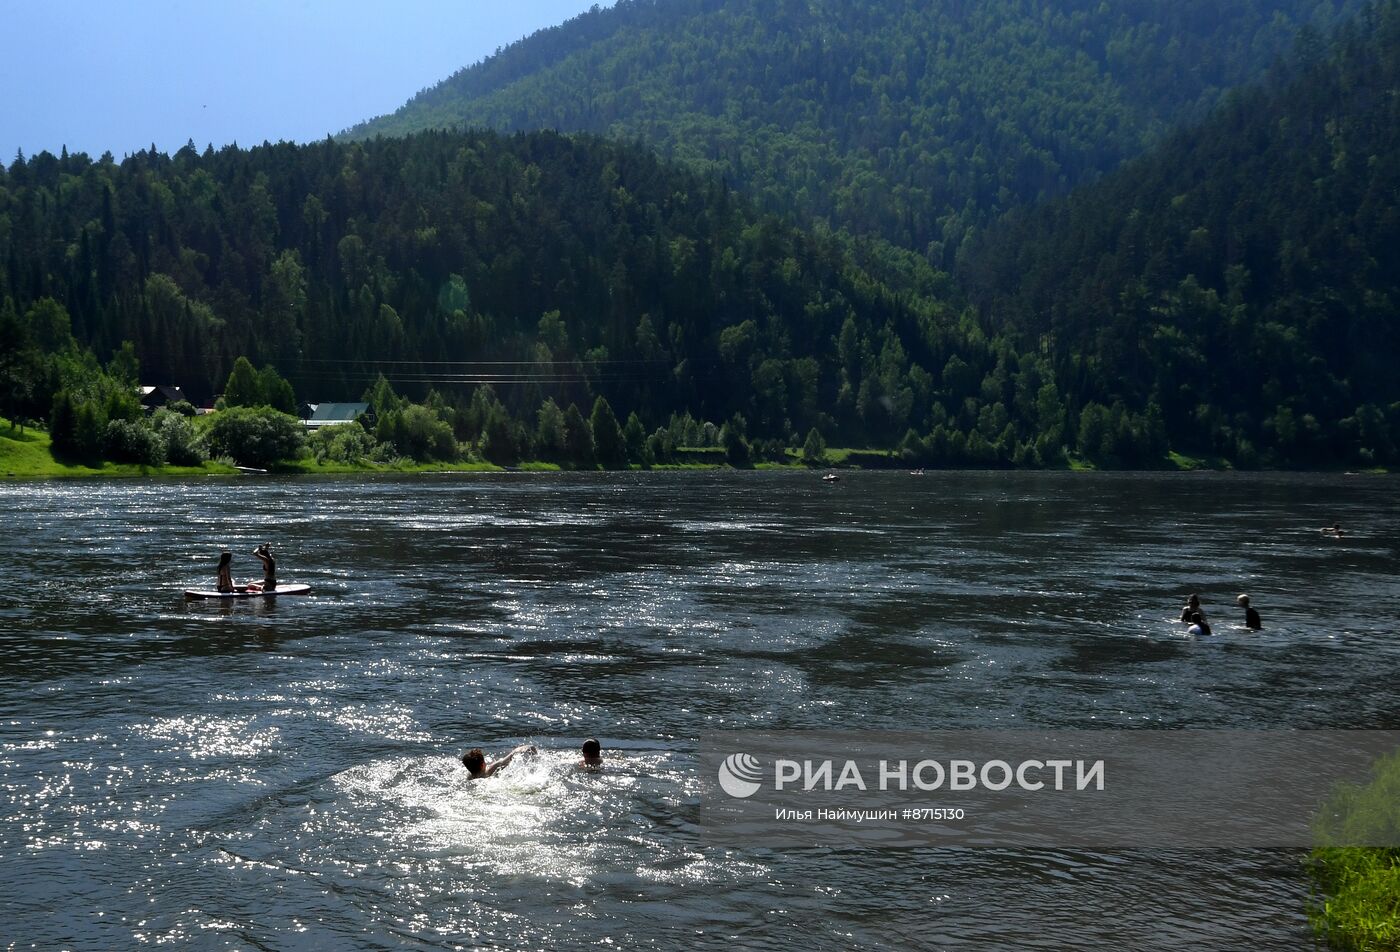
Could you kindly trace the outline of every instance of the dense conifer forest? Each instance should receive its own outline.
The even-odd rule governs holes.
[[[5,332],[16,340],[7,372],[9,412],[43,419],[75,362],[40,358],[85,347],[107,356],[129,340],[143,379],[180,384],[198,401],[222,388],[236,356],[275,366],[305,400],[357,398],[384,371],[398,388],[423,399],[434,386],[463,406],[473,386],[487,385],[514,423],[531,432],[543,404],[590,407],[600,395],[654,429],[685,413],[753,436],[793,443],[814,428],[829,438],[893,447],[908,427],[926,431],[935,421],[935,391],[945,397],[964,432],[980,423],[983,377],[1008,370],[999,348],[941,304],[888,287],[864,272],[839,243],[758,213],[719,179],[670,166],[642,147],[548,133],[511,136],[430,132],[399,139],[211,151],[143,152],[122,161],[45,154],[12,165],[0,182]],[[1000,437],[1010,417],[1004,405],[981,430],[989,441]]]
[[[355,139],[451,126],[580,131],[647,142],[668,157],[712,165],[770,209],[825,221],[835,229],[882,237],[950,269],[967,237],[1008,208],[1058,195],[1139,154],[1177,124],[1203,119],[1226,90],[1255,80],[1303,29],[1314,37],[1360,7],[1354,0],[975,0],[625,0],[526,39],[426,90],[395,113],[348,131]]]
[[[1087,391],[1103,402],[1157,406],[1176,447],[1249,461],[1264,447],[1275,457],[1315,464],[1358,457],[1393,461],[1400,430],[1400,205],[1400,9],[1388,2],[1345,24],[1330,48],[1309,39],[1261,85],[1237,92],[1203,124],[1187,128],[1119,173],[1062,201],[1009,215],[971,257],[963,276],[989,325],[1070,344]]]
[[[335,453],[399,452],[417,458],[546,459],[583,466],[672,461],[678,446],[710,446],[733,463],[783,457],[783,448],[865,447],[917,465],[1164,466],[1171,451],[1247,466],[1393,464],[1400,406],[1394,374],[1397,230],[1397,2],[1384,0],[1355,14],[1331,3],[1239,3],[1213,15],[1204,6],[1036,4],[941,5],[927,24],[923,6],[770,3],[773,21],[754,25],[755,2],[623,3],[540,35],[455,78],[418,104],[475,89],[475,102],[524,103],[522,90],[569,65],[631,89],[605,62],[631,63],[643,36],[681,15],[691,40],[748,23],[746,62],[770,61],[758,98],[822,118],[812,130],[787,112],[768,117],[792,136],[865,143],[902,175],[935,153],[922,122],[974,153],[1001,156],[979,181],[950,158],[931,193],[882,179],[878,200],[845,202],[846,159],[811,173],[805,145],[781,155],[754,148],[756,179],[731,162],[674,161],[647,144],[658,137],[617,119],[658,109],[683,119],[674,99],[712,82],[691,48],[652,42],[647,102],[602,126],[642,137],[626,141],[560,132],[425,131],[393,137],[97,157],[44,153],[0,167],[0,415],[56,425],[55,446],[82,455],[144,456],[136,382],[180,384],[193,401],[297,410],[300,401],[368,399],[377,423]],[[898,102],[928,101],[930,113],[913,120],[892,105],[885,128],[862,100],[828,101],[833,83],[860,86],[862,56],[804,58],[807,43],[863,45],[886,36],[883,103],[909,42],[937,43]],[[990,84],[971,127],[947,123],[951,92],[926,85],[948,62],[982,64],[963,79]],[[1023,145],[1041,135],[1056,142],[1055,175],[1003,176],[1020,152],[986,150],[991,127]],[[943,232],[949,195],[972,212],[956,226],[958,255],[917,248]],[[166,415],[166,457],[195,455],[193,436]],[[1302,25],[1295,46],[1256,82],[1220,96],[1225,85],[1254,74]],[[1002,108],[1032,86],[1078,104],[1068,112],[1049,99]],[[661,136],[662,152],[699,158],[667,143],[705,141],[677,126]],[[829,205],[818,210],[792,175],[802,169]],[[750,112],[723,106],[731,135]],[[1052,40],[1080,53],[1041,60]],[[720,85],[742,92],[754,78],[731,76]],[[1333,35],[1306,25],[1344,18]],[[805,100],[791,79],[811,74]],[[907,125],[898,149],[880,143]],[[1097,96],[1090,73],[1116,91]]]

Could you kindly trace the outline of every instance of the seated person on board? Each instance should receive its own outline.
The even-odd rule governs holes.
[[[276,563],[271,553],[270,544],[265,543],[253,550],[253,555],[263,563],[264,577],[262,583],[250,582],[246,589],[251,592],[270,592],[276,590]]]
[[[226,550],[221,553],[217,571],[216,591],[220,593],[231,593],[236,590],[231,575],[231,562],[232,556],[230,551]]]

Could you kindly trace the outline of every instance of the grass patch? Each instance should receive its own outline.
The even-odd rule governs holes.
[[[1400,848],[1386,847],[1322,846],[1311,852],[1308,869],[1324,898],[1310,913],[1315,930],[1333,948],[1350,952],[1393,952],[1400,949]],[[1378,760],[1370,784],[1342,786],[1323,811],[1316,827],[1321,843],[1400,842],[1400,750]]]
[[[10,427],[9,421],[0,418],[0,478],[138,477],[145,476],[191,476],[236,473],[235,469],[212,462],[198,467],[184,467],[170,466],[152,467],[133,464],[100,463],[95,465],[62,463],[53,457],[49,435],[43,430],[27,428],[23,434]]]
[[[53,459],[47,434],[29,428],[21,435],[18,429],[11,429],[8,421],[4,421],[4,427],[0,429],[0,472],[7,476],[24,477],[63,475],[66,468]]]
[[[726,458],[724,449],[713,447],[676,447],[674,451],[674,458],[677,464],[709,464],[713,466],[721,466],[725,464]]]
[[[1312,858],[1314,873],[1320,884],[1325,882],[1326,898],[1312,914],[1313,926],[1332,948],[1349,952],[1393,952],[1400,949],[1400,870],[1394,850],[1354,847],[1316,850]]]
[[[1168,452],[1166,460],[1168,465],[1180,471],[1217,471],[1230,470],[1234,468],[1230,462],[1222,457],[1200,457],[1190,456],[1173,450]]]
[[[386,473],[495,472],[502,471],[502,467],[487,462],[424,462],[376,463],[368,460],[352,463],[333,461],[318,461],[311,458],[280,461],[269,467],[269,471],[281,475],[320,475]]]

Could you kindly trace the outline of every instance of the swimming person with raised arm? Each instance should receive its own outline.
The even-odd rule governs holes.
[[[461,761],[463,765],[469,772],[471,779],[481,779],[490,777],[508,765],[519,754],[536,752],[536,748],[532,745],[523,744],[518,746],[505,756],[494,762],[488,763],[481,748],[472,748],[461,756]]]

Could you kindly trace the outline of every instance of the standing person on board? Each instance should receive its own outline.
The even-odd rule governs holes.
[[[1254,630],[1258,630],[1262,628],[1261,619],[1259,613],[1250,604],[1250,597],[1246,594],[1241,594],[1237,596],[1237,604],[1244,608],[1245,612],[1245,627]]]

